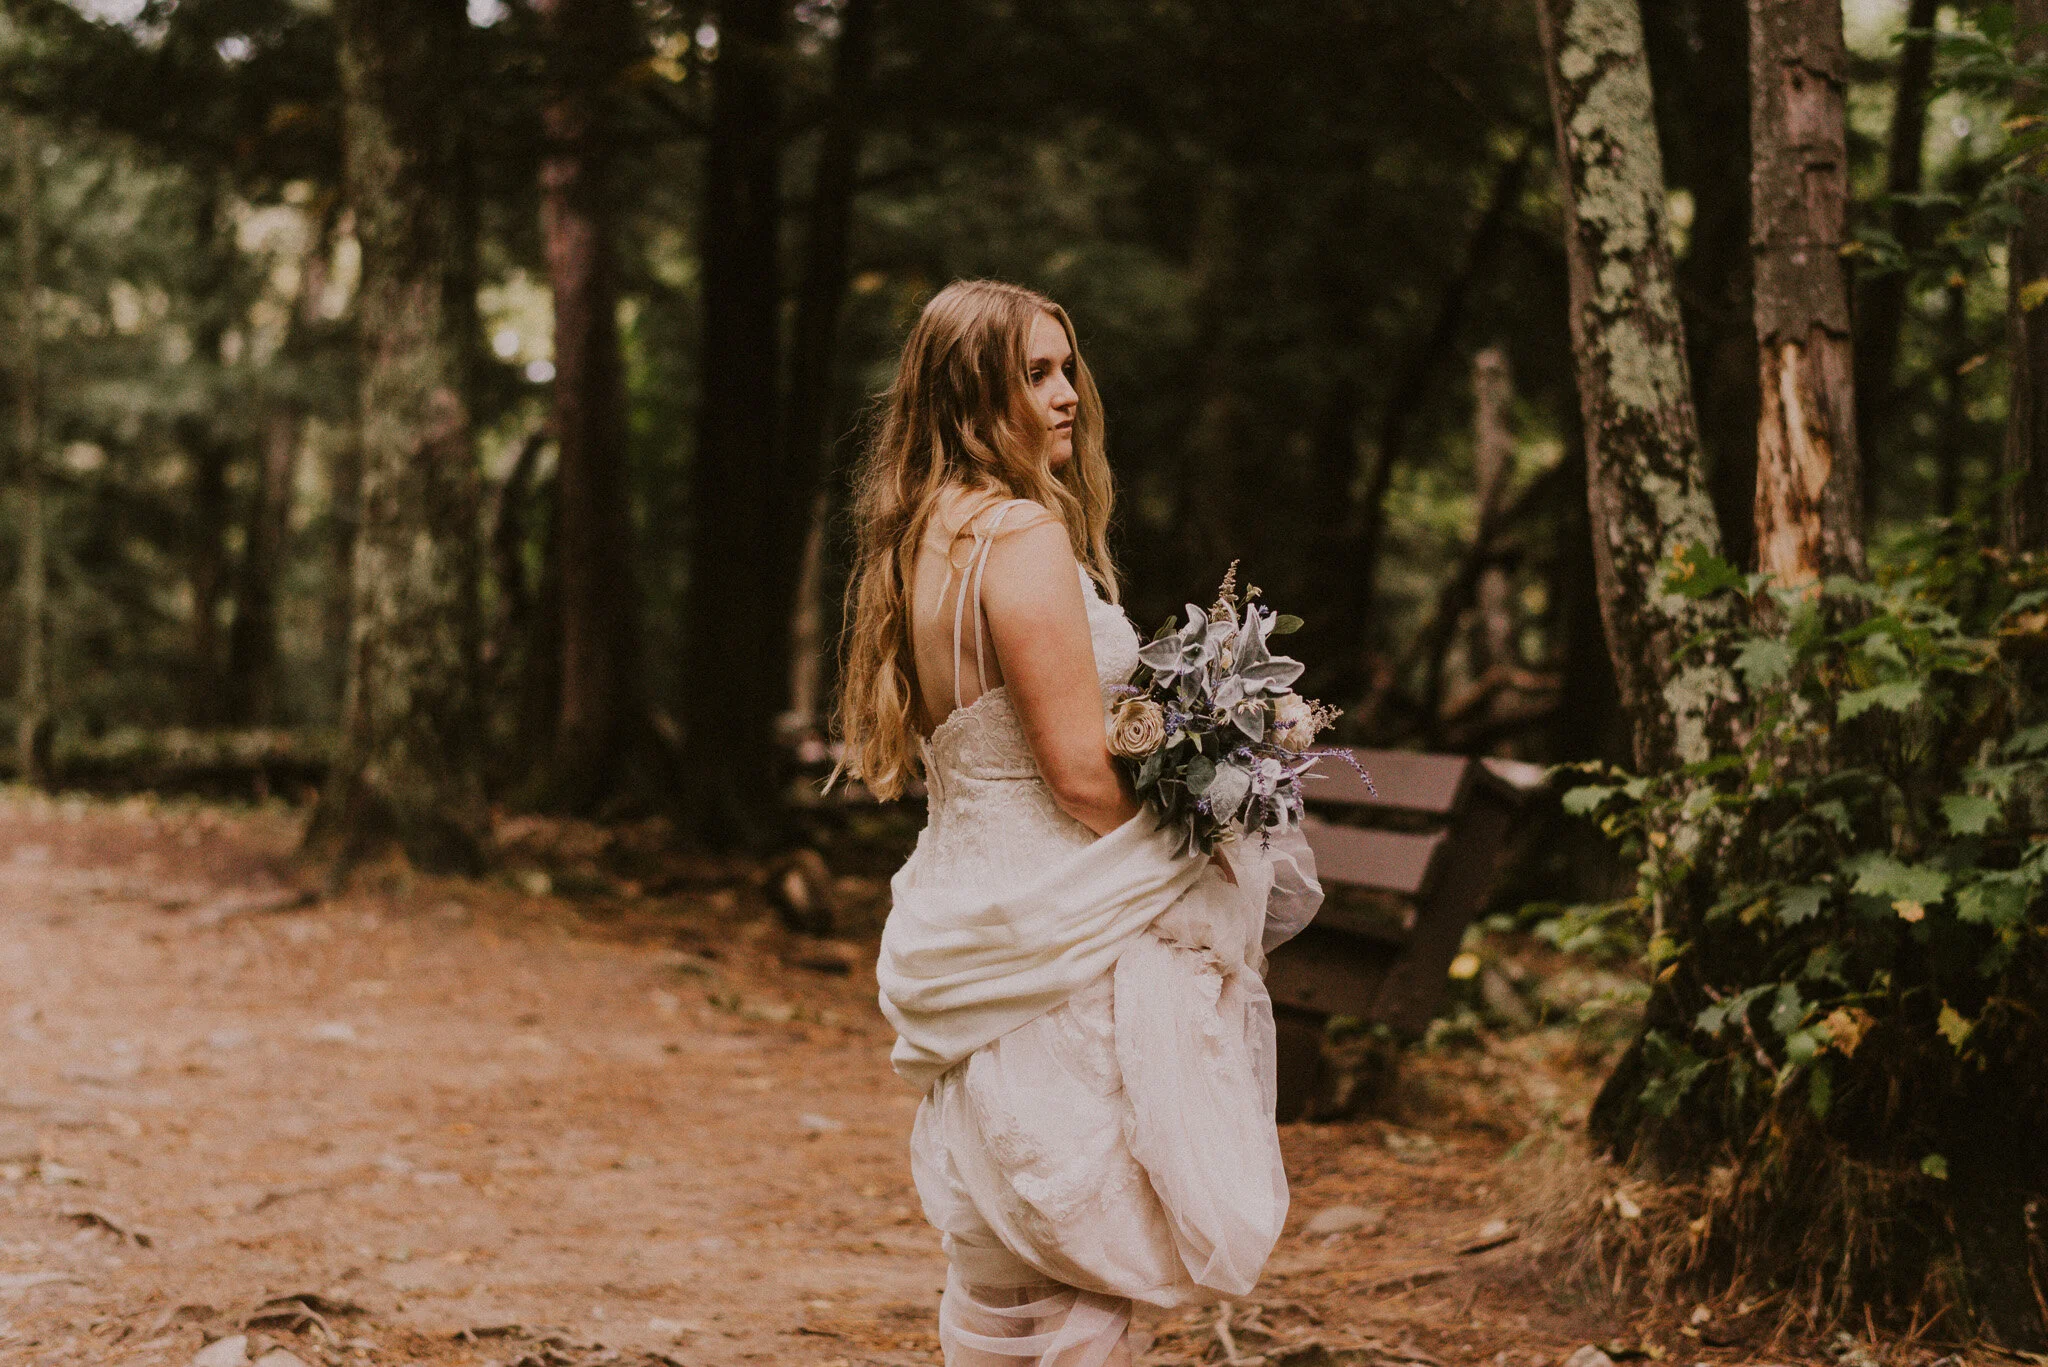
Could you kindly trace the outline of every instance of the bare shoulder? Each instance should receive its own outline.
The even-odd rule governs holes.
[[[1010,503],[994,533],[987,584],[988,597],[1014,602],[1042,597],[1079,599],[1078,565],[1065,525],[1058,515],[1037,502],[1020,500]],[[980,520],[984,526],[993,524],[993,515]]]

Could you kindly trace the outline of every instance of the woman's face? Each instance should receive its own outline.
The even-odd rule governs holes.
[[[1074,422],[1078,407],[1078,396],[1073,384],[1076,363],[1064,329],[1054,316],[1041,312],[1035,319],[1028,346],[1028,379],[1035,409],[1040,414],[1051,434],[1049,463],[1055,470],[1072,459]]]

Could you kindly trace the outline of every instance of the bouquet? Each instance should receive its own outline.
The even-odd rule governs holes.
[[[1185,625],[1169,620],[1140,652],[1140,665],[1109,715],[1109,749],[1132,775],[1138,796],[1155,804],[1163,824],[1180,828],[1183,852],[1212,852],[1220,844],[1245,836],[1282,831],[1299,822],[1304,808],[1303,777],[1321,757],[1333,754],[1357,765],[1347,750],[1311,749],[1314,738],[1340,715],[1338,710],[1301,697],[1290,688],[1305,668],[1299,661],[1270,652],[1269,640],[1299,630],[1302,619],[1265,609],[1255,586],[1238,595],[1233,561],[1208,612],[1189,603]]]

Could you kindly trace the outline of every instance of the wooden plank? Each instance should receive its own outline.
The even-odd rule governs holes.
[[[1407,945],[1387,975],[1370,1012],[1371,1018],[1392,1028],[1401,1038],[1416,1039],[1424,1033],[1446,990],[1448,967],[1461,947],[1464,931],[1488,899],[1505,859],[1514,804],[1483,786],[1450,830],[1443,875],[1434,888],[1418,902],[1418,919]]]
[[[1467,757],[1398,751],[1355,749],[1350,753],[1372,778],[1370,790],[1353,767],[1337,756],[1325,756],[1310,770],[1304,786],[1310,804],[1415,812],[1448,817],[1455,811],[1465,792],[1475,762]]]
[[[1315,857],[1318,877],[1324,883],[1358,886],[1405,896],[1420,896],[1430,885],[1446,835],[1442,832],[1423,834],[1385,831],[1334,825],[1307,817],[1301,826]]]
[[[1378,941],[1362,939],[1313,923],[1293,939],[1279,947],[1270,958],[1266,978],[1267,989],[1276,1005],[1331,1015],[1370,1017],[1383,983],[1402,951]]]

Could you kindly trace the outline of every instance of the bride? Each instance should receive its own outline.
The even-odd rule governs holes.
[[[1234,843],[1216,860],[1179,853],[1175,836],[1144,814],[1107,748],[1106,702],[1137,666],[1138,636],[1120,609],[1105,537],[1113,503],[1100,402],[1064,310],[1015,285],[973,280],[952,284],[929,301],[910,335],[861,474],[839,717],[848,770],[884,800],[899,796],[920,771],[929,791],[929,821],[896,879],[878,967],[883,1010],[899,1033],[891,1063],[923,1093],[910,1146],[914,1183],[950,1262],[938,1318],[947,1367],[1098,1367],[1131,1363],[1128,1329],[1134,1300],[1167,1308],[1247,1294],[1280,1233],[1288,1198],[1273,1116],[1273,1018],[1261,979],[1265,952],[1308,919],[1320,897],[1301,842]]]

